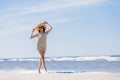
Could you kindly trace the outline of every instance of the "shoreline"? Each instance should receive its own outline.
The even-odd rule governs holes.
[[[55,71],[48,71],[48,73],[43,72],[45,71],[41,72],[41,74],[38,74],[36,70],[36,72],[32,72],[32,70],[30,74],[30,72],[23,73],[25,72],[22,73],[22,70],[21,72],[13,71],[15,72],[0,72],[0,80],[120,80],[120,75],[110,74],[112,73],[99,72],[95,73],[95,72],[82,73],[76,74],[65,74],[53,73],[51,73]]]
[[[120,72],[110,72],[96,71],[91,71],[93,72],[89,71],[81,71],[67,70],[48,70],[47,74],[48,73],[51,74],[109,74],[120,75]],[[0,70],[0,73],[24,73],[22,74],[27,73],[33,73],[37,74],[38,73],[36,68],[36,70],[34,70],[20,69],[15,69],[13,70]],[[46,73],[45,71],[44,69],[41,69],[41,73]]]

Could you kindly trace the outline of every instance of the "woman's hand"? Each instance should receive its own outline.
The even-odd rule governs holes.
[[[46,21],[44,21],[43,24],[48,24],[48,22]]]
[[[32,32],[36,31],[35,30],[35,28],[33,28]]]
[[[33,28],[30,38],[31,40],[32,38],[33,33],[35,30],[35,28]]]

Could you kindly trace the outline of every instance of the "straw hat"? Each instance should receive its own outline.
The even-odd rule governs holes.
[[[40,27],[44,27],[45,31],[46,29],[46,25],[42,23],[40,23],[40,24],[36,26],[35,30],[38,30],[36,31],[40,30]]]

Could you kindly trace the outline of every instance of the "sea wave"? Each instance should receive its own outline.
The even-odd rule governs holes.
[[[46,57],[46,59],[44,60],[49,61],[97,61],[95,60],[100,61],[120,61],[120,57],[115,56],[117,57],[115,57],[109,56],[79,56],[75,57]],[[7,61],[39,61],[39,58],[10,58],[6,59],[0,59],[0,62]]]
[[[45,59],[48,61],[92,61],[96,60],[103,61],[120,61],[120,57],[116,57],[106,56],[100,56],[98,57],[64,57],[52,58]]]

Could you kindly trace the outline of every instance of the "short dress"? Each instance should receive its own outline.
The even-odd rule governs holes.
[[[41,51],[41,50],[44,51],[46,50],[46,44],[47,34],[45,33],[40,33],[39,32],[38,37],[37,49]]]

